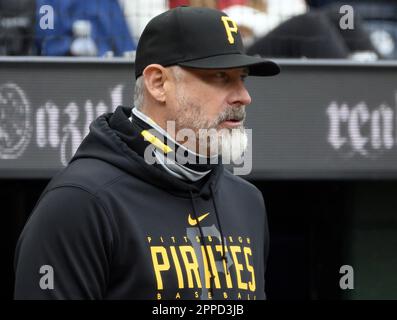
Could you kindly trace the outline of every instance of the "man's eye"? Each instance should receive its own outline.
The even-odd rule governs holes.
[[[241,78],[242,81],[245,82],[248,76],[249,75],[242,75]]]
[[[226,73],[224,72],[217,72],[215,75],[216,78],[224,80],[228,79],[228,77]]]

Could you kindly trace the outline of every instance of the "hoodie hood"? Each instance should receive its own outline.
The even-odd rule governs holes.
[[[142,142],[142,137],[139,130],[129,119],[133,108],[118,106],[114,113],[106,113],[99,117],[91,123],[89,133],[85,138],[70,162],[83,158],[94,158],[107,162],[120,169],[140,179],[156,186],[174,195],[185,198],[198,197],[202,197],[208,199],[213,191],[217,191],[219,179],[223,172],[224,168],[221,163],[212,166],[212,170],[208,175],[204,184],[200,187],[194,184],[188,183],[171,176],[166,172],[157,164],[150,165],[142,157],[144,150],[150,143],[146,141]]]

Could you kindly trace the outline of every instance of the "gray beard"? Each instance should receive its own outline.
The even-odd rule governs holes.
[[[234,129],[226,128],[216,129],[223,121],[230,119],[244,120],[246,115],[245,110],[245,106],[235,107],[228,106],[214,121],[209,121],[205,119],[205,115],[202,111],[201,107],[187,100],[183,95],[179,95],[178,104],[178,109],[175,116],[175,122],[176,132],[185,129],[190,129],[194,131],[199,140],[199,150],[195,150],[198,146],[190,144],[185,146],[194,152],[209,157],[220,155],[227,163],[238,161],[243,156],[248,144],[248,140],[244,125]]]

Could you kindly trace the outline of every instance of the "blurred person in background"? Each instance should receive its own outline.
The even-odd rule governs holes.
[[[240,29],[243,41],[245,47],[249,47],[255,41],[268,33],[284,21],[295,15],[300,14],[306,11],[306,5],[304,0],[170,0],[170,8],[180,5],[188,5],[215,8],[223,11],[235,20]]]
[[[248,54],[257,54],[262,56],[286,58],[324,58],[343,59],[368,60],[373,61],[378,58],[377,52],[369,39],[369,35],[363,27],[360,19],[358,15],[354,15],[354,28],[345,30],[340,27],[340,20],[342,16],[339,12],[339,6],[329,6],[324,8],[312,10],[308,12],[295,16],[283,22],[267,34],[253,44],[248,50]],[[296,1],[302,2],[299,0],[289,0]]]
[[[369,35],[369,38],[380,59],[397,59],[397,0],[350,0],[346,1],[330,0],[307,0],[307,2],[311,8],[322,8],[322,9],[333,6],[349,5],[353,7],[355,13],[359,15],[362,26]]]
[[[37,0],[36,13],[36,42],[39,54],[46,56],[127,56],[132,55],[136,47],[135,43],[132,38],[123,13],[117,0],[92,0],[88,1],[72,0]],[[54,14],[54,28],[42,28],[40,21],[42,14],[39,9],[45,5],[49,5],[53,8]]]

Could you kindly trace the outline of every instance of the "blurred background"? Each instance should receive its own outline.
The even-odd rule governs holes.
[[[120,104],[133,106],[134,64],[136,45],[145,26],[151,18],[166,10],[180,5],[203,6],[221,9],[237,22],[248,54],[272,58],[281,65],[282,73],[273,79],[250,79],[246,82],[254,102],[248,109],[247,128],[253,128],[253,168],[249,175],[243,177],[255,184],[262,192],[266,202],[271,236],[271,248],[267,273],[267,292],[269,300],[366,299],[397,299],[397,135],[397,0],[367,0],[345,1],[319,0],[69,0],[0,0],[0,186],[3,235],[2,247],[3,287],[1,296],[10,300],[13,295],[13,258],[16,241],[41,192],[54,174],[65,166],[88,131],[90,122],[104,112],[110,112]],[[354,288],[344,289],[340,287],[341,266],[350,265],[354,271]]]

